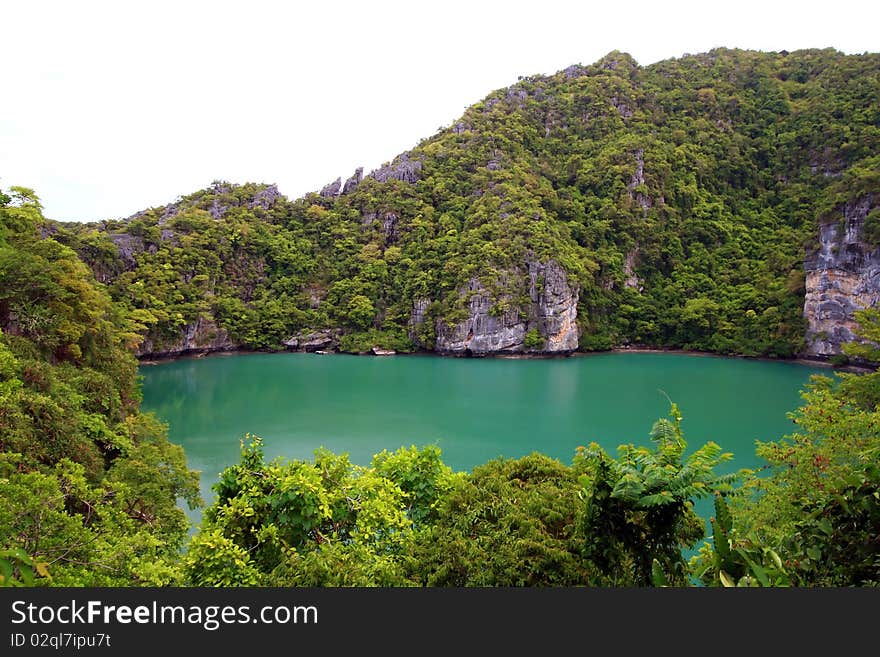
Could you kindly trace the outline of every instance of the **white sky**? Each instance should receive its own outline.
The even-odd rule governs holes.
[[[126,216],[208,186],[214,180],[277,183],[281,192],[294,199],[362,166],[367,173],[457,119],[466,108],[494,90],[515,83],[519,75],[550,74],[576,63],[589,64],[615,49],[630,53],[641,65],[721,46],[772,51],[832,47],[849,54],[879,51],[880,2],[781,2],[744,0],[663,2],[634,0],[498,2],[448,0],[444,2],[366,0],[321,2],[245,0],[185,1],[3,0],[0,4],[0,188],[18,185],[35,188],[50,219],[86,221]]]

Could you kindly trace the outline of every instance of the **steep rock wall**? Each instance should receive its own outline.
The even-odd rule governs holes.
[[[496,300],[479,279],[473,277],[466,288],[458,293],[468,297],[468,317],[463,321],[452,326],[439,319],[436,326],[436,351],[443,353],[484,355],[494,353],[566,353],[576,350],[578,345],[577,318],[578,290],[568,283],[566,272],[554,260],[545,263],[527,262],[522,272],[511,272],[511,279],[523,278],[528,286],[528,303],[525,308],[515,303],[516,297],[508,293]],[[526,337],[534,328],[543,343],[539,345]]]
[[[176,339],[163,339],[156,336],[147,335],[136,351],[136,356],[140,358],[153,357],[165,357],[182,355],[188,353],[202,353],[234,350],[239,346],[230,339],[225,329],[218,327],[214,321],[199,317],[196,321],[184,326]]]
[[[807,323],[806,340],[806,354],[816,356],[830,356],[841,353],[841,344],[854,340],[857,323],[854,319],[855,311],[877,305],[880,300],[880,249],[866,243],[864,237],[864,225],[867,216],[875,206],[874,197],[869,196],[844,206],[842,220],[820,224],[819,230],[819,248],[805,257],[805,289],[804,317]]]

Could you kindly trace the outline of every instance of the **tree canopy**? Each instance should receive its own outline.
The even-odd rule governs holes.
[[[222,329],[236,346],[278,350],[289,337],[318,330],[339,330],[341,350],[359,352],[375,346],[403,351],[435,348],[437,322],[453,325],[466,316],[471,282],[477,280],[491,297],[494,313],[525,312],[530,288],[525,263],[556,261],[578,293],[577,322],[583,351],[630,344],[759,356],[792,356],[804,350],[804,256],[815,244],[819,223],[839,217],[847,203],[876,198],[880,136],[880,60],[876,54],[844,55],[831,49],[773,53],[721,48],[641,67],[624,53],[614,52],[590,66],[573,66],[552,75],[525,77],[468,108],[456,121],[338,193],[327,190],[289,201],[272,185],[217,182],[205,189],[127,218],[80,225],[58,224],[56,238],[75,249],[128,312],[136,332],[148,338],[146,352],[162,353],[198,327],[206,344]],[[878,211],[874,202],[865,220],[864,240],[871,241]],[[527,348],[541,350],[543,336],[531,334]]]
[[[621,446],[615,457],[592,445],[576,450],[569,465],[537,453],[453,473],[432,445],[376,454],[369,466],[321,449],[309,460],[265,462],[260,438],[244,436],[239,461],[225,469],[194,536],[177,501],[199,505],[198,478],[159,420],[141,411],[136,354],[162,353],[184,344],[273,350],[332,334],[344,351],[433,349],[439,327],[465,319],[476,281],[491,297],[491,317],[521,313],[548,281],[528,275],[530,263],[555,261],[575,290],[581,350],[636,344],[758,356],[792,357],[804,348],[804,256],[816,246],[818,228],[855,202],[866,208],[861,238],[868,246],[879,244],[880,61],[876,54],[846,56],[831,49],[776,53],[720,49],[642,67],[618,51],[589,66],[573,66],[553,75],[526,77],[471,106],[458,120],[363,178],[295,200],[285,199],[273,185],[223,182],[125,219],[73,225],[47,220],[34,190],[13,186],[0,195],[0,584],[83,586],[689,586],[876,586],[880,580],[880,380],[875,372],[814,378],[793,415],[796,432],[755,446],[765,467],[733,477],[715,471],[729,456],[711,441],[688,453],[678,406],[651,428],[652,447]],[[869,307],[856,315],[862,334],[845,352],[860,361],[880,362],[878,311]],[[706,538],[692,502],[714,496],[712,535]],[[524,338],[526,348],[540,350],[546,337],[533,329]],[[705,541],[689,561],[682,555]]]

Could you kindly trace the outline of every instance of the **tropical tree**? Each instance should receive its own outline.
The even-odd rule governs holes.
[[[264,461],[262,439],[248,434],[242,441],[240,462],[224,470],[214,488],[218,497],[206,511],[199,531],[193,538],[185,564],[186,581],[194,585],[232,585],[244,582],[264,585],[361,586],[405,583],[399,560],[406,550],[414,529],[430,519],[439,500],[455,479],[449,469],[441,463],[437,447],[402,449],[375,455],[372,467],[353,465],[346,454],[338,455],[318,448],[313,461]]]
[[[745,477],[742,488],[729,498],[732,522],[726,532],[734,538],[732,545],[756,556],[777,554],[787,578],[770,581],[800,586],[861,586],[880,582],[880,491],[877,462],[880,451],[880,411],[866,408],[849,394],[852,389],[863,390],[846,377],[839,384],[829,377],[815,376],[803,395],[804,404],[790,415],[799,430],[776,441],[758,443],[757,454],[765,460],[766,466]],[[705,572],[707,561],[717,562],[718,548],[711,550],[704,546],[702,559],[692,563],[700,575]],[[767,586],[760,576],[753,580]]]
[[[577,535],[579,510],[582,506],[578,476],[571,467],[545,455],[534,453],[518,459],[495,459],[474,468],[439,500],[434,521],[415,534],[404,564],[409,578],[422,586],[567,586],[584,585],[589,582],[590,566],[581,555],[581,543]]]
[[[584,473],[581,477],[586,508],[583,518],[584,555],[598,570],[597,584],[618,586],[687,585],[689,574],[681,549],[693,547],[704,535],[703,523],[693,508],[693,501],[730,488],[737,475],[716,473],[715,469],[733,456],[711,440],[685,458],[686,443],[681,428],[682,416],[673,402],[669,419],[661,418],[653,425],[650,435],[654,448],[631,445],[619,446],[619,459],[610,458],[597,443],[578,449],[574,467]]]

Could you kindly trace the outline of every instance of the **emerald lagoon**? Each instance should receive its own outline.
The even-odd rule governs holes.
[[[654,421],[669,414],[669,399],[678,404],[684,419],[682,425],[690,452],[711,439],[735,455],[724,471],[759,466],[754,441],[776,440],[797,428],[786,414],[801,405],[800,392],[814,373],[830,374],[830,369],[800,363],[667,353],[601,353],[560,358],[456,358],[427,355],[369,356],[291,353],[247,353],[176,360],[142,367],[144,407],[169,424],[169,439],[185,448],[190,468],[201,471],[201,490],[207,505],[214,498],[211,488],[224,468],[238,461],[241,438],[248,432],[263,438],[266,458],[311,459],[319,446],[348,455],[355,464],[368,465],[374,453],[412,445],[438,444],[445,462],[455,470],[468,470],[495,457],[518,458],[536,450],[570,465],[577,446],[596,442],[614,455],[620,443],[650,444],[648,433]],[[712,509],[708,500],[697,507],[703,516]],[[188,514],[196,522],[199,511]]]

